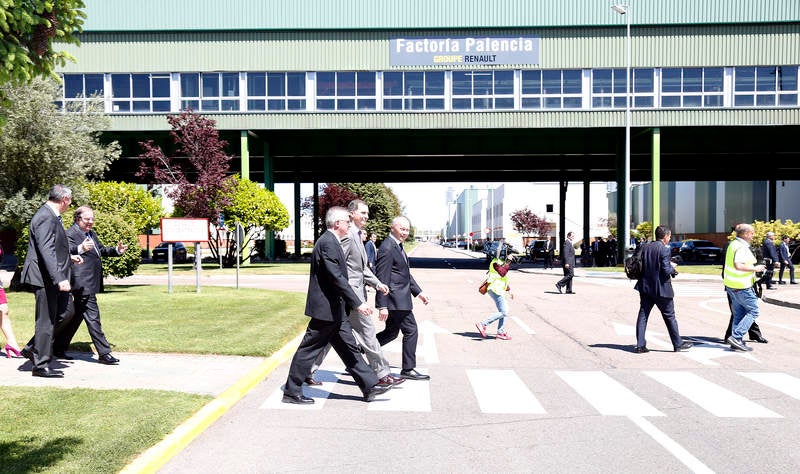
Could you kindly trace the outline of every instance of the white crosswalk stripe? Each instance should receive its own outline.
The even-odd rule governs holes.
[[[737,385],[735,377],[725,386],[710,381],[697,374],[686,371],[644,371],[640,373],[690,401],[697,407],[713,416],[723,418],[784,418],[780,414],[735,392]],[[542,404],[535,394],[546,390],[561,390],[558,386],[539,387],[521,377],[513,369],[465,369],[466,376],[479,412],[487,414],[548,414],[548,407]],[[602,416],[624,416],[633,419],[668,416],[646,399],[654,397],[652,393],[638,394],[604,371],[558,371],[553,372],[566,384],[563,388],[572,389]],[[282,387],[277,388],[260,404],[260,409],[321,410],[332,393],[360,398],[360,393],[340,366],[323,366],[314,376],[324,384],[316,387],[303,386],[304,394],[314,399],[316,403],[309,405],[294,405],[281,403]],[[431,392],[437,386],[429,381],[407,381],[364,406],[371,412],[429,412],[433,411]],[[796,400],[800,400],[800,378],[784,373],[736,372],[736,374]],[[348,383],[339,384],[340,378]],[[421,368],[422,372],[429,372],[427,368]],[[561,408],[551,408],[555,413]]]

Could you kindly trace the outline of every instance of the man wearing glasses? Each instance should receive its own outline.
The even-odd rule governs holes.
[[[127,247],[121,240],[115,247],[104,247],[92,229],[95,221],[93,210],[87,206],[80,206],[74,212],[74,223],[66,232],[70,245],[78,247],[85,262],[73,270],[72,291],[74,299],[75,315],[55,338],[54,347],[54,355],[58,358],[69,360],[73,358],[67,355],[66,351],[82,321],[86,321],[87,329],[98,354],[98,363],[115,366],[120,361],[112,355],[110,346],[102,330],[96,294],[102,291],[102,264],[101,257],[118,257],[126,251]]]

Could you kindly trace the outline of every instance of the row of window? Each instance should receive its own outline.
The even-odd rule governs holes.
[[[155,113],[174,112],[189,108],[201,112],[358,111],[396,111],[411,110],[444,111],[478,110],[595,109],[624,108],[629,91],[633,108],[798,107],[798,66],[778,66],[771,67],[647,68],[631,69],[631,88],[628,92],[627,69],[504,70],[309,72],[239,72],[132,74],[64,74],[64,106],[77,105],[86,100],[103,100],[108,113]]]

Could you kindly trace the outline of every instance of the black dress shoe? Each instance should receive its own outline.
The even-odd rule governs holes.
[[[54,352],[53,355],[55,358],[65,360],[74,360],[74,357],[68,355],[64,352]]]
[[[649,349],[645,346],[636,346],[633,351],[635,353],[648,353],[649,351]]]
[[[400,373],[400,377],[405,379],[418,380],[426,380],[431,379],[429,375],[422,374],[414,369],[408,370],[402,370]]]
[[[32,376],[36,377],[55,378],[63,378],[63,373],[55,371],[47,367],[39,369],[34,369],[32,372]]]
[[[25,348],[24,348],[20,350],[20,355],[32,362],[34,361],[34,356],[32,352]]]
[[[312,377],[309,377],[305,378],[304,383],[307,385],[313,386],[317,386],[322,385],[322,382],[315,380],[312,375]]]
[[[389,386],[382,386],[377,384],[371,388],[364,396],[364,401],[369,402],[373,401],[376,396],[385,393],[392,388]]]
[[[684,341],[679,347],[675,348],[674,347],[674,352],[679,352],[690,349],[692,346],[693,348],[693,343],[688,341]]]
[[[576,294],[576,292],[572,291],[566,291],[565,294]]]
[[[778,284],[783,285],[784,285],[787,283],[783,281],[778,281]]]
[[[119,363],[120,361],[109,353],[103,355],[98,357],[98,362],[102,364],[109,365],[115,365]]]
[[[555,284],[555,285],[559,293],[562,293],[561,285],[558,283]]]
[[[752,341],[760,343],[764,343],[764,344],[768,343],[768,340],[765,338],[761,336],[755,338],[751,338],[751,342]]]
[[[790,284],[793,285],[799,284],[797,282],[793,281],[791,281]]]
[[[289,395],[284,393],[282,400],[283,403],[296,404],[313,404],[314,400],[303,395]]]

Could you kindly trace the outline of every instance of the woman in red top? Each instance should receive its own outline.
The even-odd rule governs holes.
[[[0,281],[0,327],[6,339],[5,352],[7,358],[13,357],[21,357],[19,346],[15,338],[9,315],[7,298],[4,290],[2,281]],[[0,246],[0,261],[2,260],[3,252],[2,246]]]

